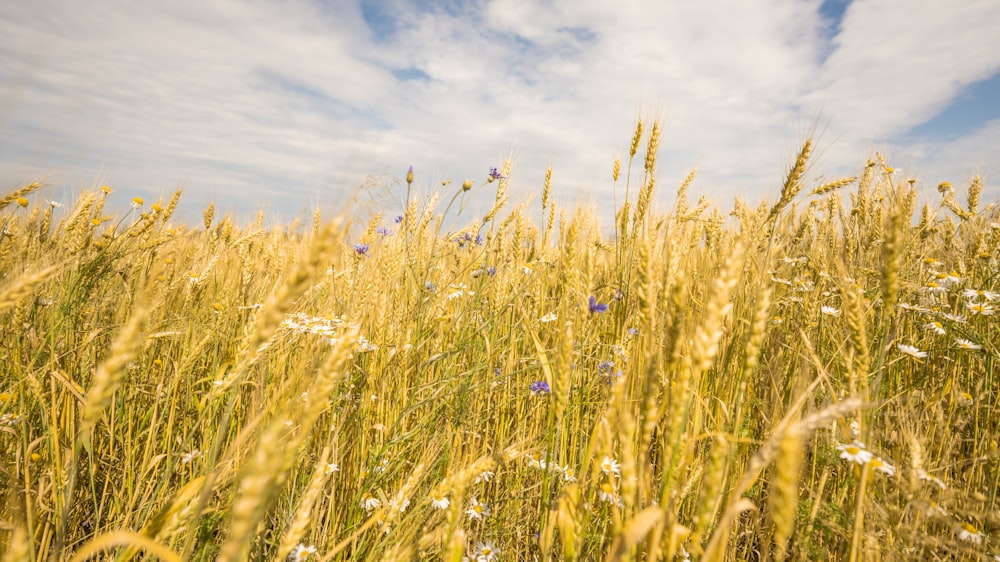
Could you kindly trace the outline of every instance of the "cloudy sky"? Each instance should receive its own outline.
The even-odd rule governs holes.
[[[986,176],[986,199],[1000,196],[995,176],[1000,157],[1000,6],[996,0],[646,0],[291,0],[280,2],[177,0],[167,2],[41,0],[0,4],[0,180],[5,191],[26,180],[43,179],[55,195],[69,198],[82,186],[109,182],[126,202],[133,196],[153,197],[185,186],[185,206],[196,217],[206,202],[248,216],[261,207],[286,218],[357,199],[391,212],[403,189],[397,184],[412,164],[422,190],[446,180],[484,179],[489,168],[513,154],[510,188],[516,200],[536,199],[548,164],[553,166],[553,193],[563,202],[610,203],[612,160],[625,155],[636,117],[661,117],[663,127],[658,184],[664,204],[692,166],[700,170],[692,190],[728,207],[737,195],[754,202],[774,197],[801,141],[815,128],[819,147],[810,178],[817,182],[856,173],[875,149],[930,194],[941,180],[963,186],[975,172]]]

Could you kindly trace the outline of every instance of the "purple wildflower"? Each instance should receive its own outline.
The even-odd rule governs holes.
[[[537,396],[545,394],[549,394],[551,390],[549,384],[545,381],[534,381],[529,387],[530,391]]]
[[[598,364],[598,373],[603,374],[609,374],[615,365],[613,361],[605,361]]]
[[[589,310],[591,314],[597,313],[598,314],[606,312],[608,309],[608,305],[604,303],[599,303],[593,295],[589,297]]]
[[[491,167],[489,171],[488,180],[489,181],[499,180],[506,179],[506,177],[500,173],[496,167]]]
[[[394,220],[395,223],[398,224],[402,222],[404,217],[402,216],[404,215],[397,215]]]
[[[388,228],[384,226],[381,226],[376,228],[375,232],[383,236],[390,236],[394,233],[388,229]]]
[[[494,266],[490,266],[485,269],[485,273],[489,276],[491,277],[495,276],[496,272],[496,268]]]
[[[363,244],[359,243],[355,244],[353,248],[355,253],[359,256],[367,256],[367,254],[370,249],[368,242]]]

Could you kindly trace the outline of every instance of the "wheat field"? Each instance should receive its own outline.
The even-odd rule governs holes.
[[[614,161],[615,217],[603,217],[590,207],[556,208],[550,172],[539,189],[541,201],[517,204],[507,193],[508,162],[482,182],[446,185],[422,195],[410,170],[400,210],[385,209],[363,224],[342,215],[265,228],[263,217],[244,227],[205,208],[203,225],[174,223],[180,190],[168,200],[144,201],[115,186],[94,186],[60,210],[38,183],[16,188],[0,199],[0,495],[0,557],[3,561],[94,560],[477,560],[1000,560],[1000,420],[996,308],[1000,307],[1000,210],[980,203],[981,180],[960,189],[910,181],[876,153],[853,176],[815,186],[806,182],[813,140],[804,142],[774,203],[738,202],[727,215],[706,200],[688,202],[693,170],[666,210],[655,209],[658,124],[639,121],[624,161]],[[473,193],[495,193],[493,208],[475,215],[464,203]],[[917,192],[933,202],[916,208]]]

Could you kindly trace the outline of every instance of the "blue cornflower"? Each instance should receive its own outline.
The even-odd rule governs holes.
[[[435,285],[429,281],[425,281],[424,288],[429,292],[434,292],[436,289],[436,285]]]
[[[354,245],[354,252],[359,256],[367,256],[367,252],[371,249],[368,243],[363,244],[359,243]]]
[[[603,374],[609,374],[615,365],[613,361],[605,361],[598,364],[598,373]]]
[[[488,181],[490,181],[506,179],[506,177],[500,173],[496,167],[491,167],[489,173],[488,177]]]
[[[384,226],[380,226],[375,229],[375,232],[383,236],[390,236],[394,233],[388,229],[388,228]]]
[[[549,384],[545,381],[534,381],[529,387],[530,391],[536,396],[545,394],[549,394],[551,390]]]
[[[484,237],[480,234],[478,235],[477,235],[474,241],[475,245],[479,246],[483,245],[484,241]]]
[[[494,372],[494,373],[496,376],[500,376],[502,371],[501,370],[499,367],[495,367]]]
[[[489,276],[491,277],[495,276],[496,272],[496,268],[494,266],[490,266],[485,269],[485,273]]]
[[[620,301],[624,298],[624,294],[622,290],[618,289],[616,289],[614,293],[612,298],[616,301]]]
[[[629,335],[634,336],[638,334],[638,329],[634,328],[629,328],[628,331]]]
[[[394,222],[397,224],[401,223],[403,220],[403,215],[399,215],[395,217]]]
[[[606,312],[608,309],[608,305],[604,303],[599,303],[595,297],[596,296],[589,296],[589,310],[591,314],[598,313],[598,314]]]

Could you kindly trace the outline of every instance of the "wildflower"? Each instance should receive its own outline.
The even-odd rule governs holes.
[[[547,394],[549,394],[551,391],[549,384],[545,381],[534,381],[529,387],[530,391],[537,396]]]
[[[447,509],[450,505],[450,501],[447,497],[442,495],[443,496],[431,496],[431,505],[436,508],[442,510]]]
[[[589,296],[589,310],[591,314],[597,313],[598,314],[606,312],[608,309],[608,305],[603,303],[599,303],[594,296]]]
[[[548,323],[556,320],[557,318],[556,314],[553,312],[549,312],[540,318],[540,322],[544,323]]]
[[[103,194],[107,195],[113,192],[112,188],[109,187],[111,186],[106,185],[102,185],[100,188]]]
[[[429,281],[425,281],[424,288],[426,290],[429,292],[434,292],[436,289],[436,285],[435,285]]]
[[[616,493],[614,485],[610,482],[603,482],[598,489],[598,496],[599,500],[617,505],[621,507],[623,502]]]
[[[992,302],[1000,297],[1000,293],[996,293],[991,291],[967,288],[962,292],[962,296],[968,299],[977,299],[981,298],[988,302]]]
[[[973,303],[969,302],[966,306],[970,313],[974,315],[978,315],[987,316],[993,315],[995,311],[992,307],[987,304],[983,303]]]
[[[957,346],[961,349],[970,350],[982,350],[982,345],[972,342],[972,341],[960,338],[955,338],[955,342]]]
[[[406,180],[408,184],[412,184],[414,180],[414,173],[413,166],[409,166],[406,176]]]
[[[402,497],[401,493],[388,501],[388,508],[392,511],[396,513],[401,513],[406,511],[410,504],[410,500],[406,498]]]
[[[951,322],[962,324],[968,323],[966,317],[961,315],[948,313],[943,313],[940,317]]]
[[[874,455],[869,451],[865,449],[863,444],[856,441],[848,445],[838,444],[837,449],[841,451],[840,458],[852,462],[862,465],[866,464],[874,458]]]
[[[470,191],[473,186],[473,181],[468,179],[463,182],[462,187],[462,191]]]
[[[47,202],[50,207],[54,208],[58,208],[63,206],[61,203],[53,200],[51,200]]]
[[[954,192],[952,185],[950,182],[945,181],[938,184],[937,189],[941,195],[945,195],[950,194]]]
[[[491,510],[485,505],[474,498],[470,502],[470,507],[466,511],[466,513],[470,519],[477,520],[481,520],[491,515]]]
[[[924,358],[928,356],[927,352],[921,351],[917,347],[904,344],[897,344],[897,349],[901,352],[912,357],[917,358]]]
[[[396,224],[400,224],[403,220],[403,215],[397,215],[394,220],[395,225]]]
[[[922,481],[930,482],[939,487],[940,489],[944,490],[948,487],[943,481],[936,477],[927,473],[927,472],[922,469],[917,469],[917,477]]]
[[[636,336],[638,333],[638,329],[636,328],[629,328],[628,330],[628,334],[631,336]]]
[[[850,422],[850,429],[853,436],[856,437],[860,436],[860,425],[859,421],[855,419]]]
[[[937,282],[931,281],[926,284],[923,288],[924,291],[934,294],[935,293],[943,293],[947,292],[947,287],[943,286]]]
[[[547,462],[543,453],[536,452],[526,456],[529,462],[529,466],[534,468],[543,469],[547,468]]]
[[[944,335],[945,331],[941,323],[936,321],[932,321],[922,325],[925,330],[933,332],[939,335]]]
[[[367,254],[370,249],[370,245],[367,243],[358,243],[353,246],[353,249],[356,255],[361,256],[367,256]]]
[[[8,413],[6,414],[0,415],[0,426],[13,427],[17,426],[22,420],[22,416],[19,414]]]
[[[834,317],[838,317],[842,314],[840,310],[833,307],[827,306],[821,306],[821,312],[822,314]]]
[[[496,180],[502,180],[507,178],[500,173],[496,167],[490,167],[489,173],[487,181],[492,182]]]
[[[873,470],[881,472],[885,474],[890,477],[894,475],[897,469],[892,465],[886,462],[882,459],[878,457],[874,457],[869,463]]]
[[[135,197],[132,201],[131,206],[133,209],[137,209],[141,208],[144,203],[144,199],[140,197]]]
[[[339,472],[341,467],[336,463],[328,463],[324,468],[324,475],[330,475],[335,472]]]
[[[482,473],[476,477],[474,483],[478,484],[482,482],[488,483],[492,480],[495,475],[494,471],[489,471],[487,470]]]
[[[616,460],[608,456],[605,456],[600,464],[601,469],[604,474],[609,475],[621,476],[621,464]]]
[[[361,502],[361,506],[369,513],[374,510],[381,506],[381,501],[377,498],[369,494],[362,498]]]
[[[375,232],[383,236],[390,236],[394,233],[388,229],[388,228],[384,226],[380,226],[375,229]]]
[[[305,546],[300,543],[292,550],[287,559],[291,562],[300,562],[307,559],[311,555],[317,552],[316,546]]]
[[[475,548],[476,562],[494,562],[500,552],[492,541],[478,542]]]
[[[202,453],[199,449],[195,449],[190,452],[184,453],[181,457],[181,464],[188,464],[200,457]]]
[[[957,537],[961,540],[977,544],[982,544],[985,535],[975,527],[968,523],[962,523]]]
[[[597,369],[598,367],[598,373],[606,375],[610,373],[613,368],[614,368],[615,364],[613,361],[605,361],[598,364]]]

